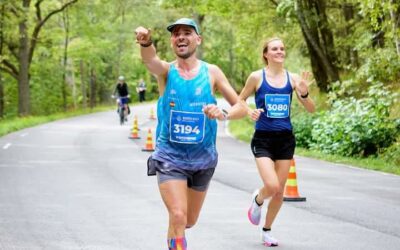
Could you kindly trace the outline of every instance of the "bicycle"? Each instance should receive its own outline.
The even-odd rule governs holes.
[[[120,125],[123,125],[127,120],[128,113],[129,109],[129,107],[127,106],[129,95],[125,97],[119,97],[117,98],[118,108],[117,112],[119,117]],[[112,98],[115,98],[113,95]],[[127,108],[128,110],[126,110]]]

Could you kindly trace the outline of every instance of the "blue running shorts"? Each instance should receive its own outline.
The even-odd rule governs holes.
[[[203,192],[207,190],[208,187],[215,170],[215,168],[210,168],[198,170],[190,170],[178,168],[174,167],[167,163],[152,159],[150,155],[147,163],[148,169],[148,176],[157,175],[158,179],[158,183],[160,184],[169,180],[187,180],[187,186],[197,191]]]

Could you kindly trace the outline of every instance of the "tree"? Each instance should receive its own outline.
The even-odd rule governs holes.
[[[314,76],[321,91],[327,92],[329,88],[329,82],[340,81],[337,65],[338,60],[335,51],[334,40],[332,31],[328,22],[328,18],[326,14],[326,5],[324,0],[296,0],[295,7],[296,14],[305,40],[309,51],[312,68]]]
[[[0,61],[3,55],[4,37],[4,20],[5,10],[4,5],[2,5],[0,11]],[[0,69],[0,117],[1,119],[4,115],[4,89],[2,76],[2,72]]]
[[[393,30],[393,36],[396,49],[398,55],[400,56],[400,6],[399,2],[395,3],[395,0],[390,0],[390,13]]]
[[[18,40],[10,38],[4,41],[5,44],[14,60],[7,58],[1,60],[0,69],[1,70],[9,74],[17,80],[18,84],[18,112],[20,116],[25,116],[30,114],[30,99],[29,76],[30,67],[36,46],[39,39],[40,32],[46,22],[54,15],[62,11],[70,5],[73,4],[79,0],[71,0],[66,3],[61,2],[61,6],[50,11],[43,18],[42,13],[42,6],[43,0],[37,0],[34,5],[34,15],[31,10],[31,0],[22,0],[21,6],[12,1],[2,2],[2,7],[6,8],[6,13],[10,13],[6,17],[14,20],[14,24],[18,25]],[[29,35],[31,24],[33,29]]]

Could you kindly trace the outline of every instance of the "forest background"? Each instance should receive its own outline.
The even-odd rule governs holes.
[[[14,125],[33,117],[51,117],[56,114],[80,110],[92,110],[99,106],[113,105],[111,97],[118,75],[124,75],[133,93],[139,79],[144,78],[148,85],[147,98],[155,100],[158,96],[156,81],[146,70],[139,57],[139,48],[134,39],[134,29],[141,25],[152,29],[153,41],[160,57],[168,61],[173,60],[166,26],[178,18],[187,17],[195,19],[200,27],[203,43],[197,52],[199,58],[217,65],[224,71],[234,88],[239,92],[251,72],[264,66],[261,59],[262,45],[267,38],[278,36],[284,40],[287,52],[286,67],[291,72],[311,71],[315,79],[310,94],[317,104],[318,112],[309,115],[294,102],[292,117],[298,146],[308,152],[316,152],[320,155],[340,155],[358,160],[379,158],[385,167],[370,167],[392,173],[400,174],[400,109],[398,102],[400,86],[400,3],[395,0],[179,0],[112,0],[0,0],[0,130],[4,134],[21,127]],[[248,141],[254,125],[247,119],[231,123],[232,130],[237,137]],[[132,94],[132,103],[137,102],[137,95]]]

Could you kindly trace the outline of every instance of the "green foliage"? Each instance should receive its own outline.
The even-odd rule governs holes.
[[[298,155],[320,159],[327,161],[357,166],[368,169],[377,170],[400,175],[400,165],[397,163],[395,163],[391,160],[393,159],[387,160],[375,157],[362,158],[356,157],[346,157],[335,154],[331,154],[323,153],[319,151],[301,148],[299,145],[296,148],[295,154]],[[250,122],[250,120],[246,118],[246,119],[237,120],[233,120],[229,122],[229,130],[232,135],[237,138],[240,133],[240,139],[248,143],[251,139],[253,132],[254,123]]]
[[[393,162],[399,169],[400,172],[400,136],[397,140],[397,142],[392,144],[391,146],[384,150],[381,154],[381,158],[389,162]],[[399,133],[400,133],[399,129],[398,132]]]
[[[359,72],[358,79],[366,79],[366,81],[370,83],[373,82],[392,83],[397,81],[398,82],[400,78],[400,58],[395,52],[394,54],[392,49],[378,49],[373,52],[367,58],[364,65],[357,71]]]
[[[17,92],[18,92],[16,81],[16,80],[8,75],[2,74],[2,79],[4,87],[4,91],[6,94],[4,98],[5,107],[4,118],[9,118],[14,117],[17,115],[18,109],[18,100],[17,96],[18,96]]]
[[[288,22],[292,22],[296,17],[295,8],[295,1],[291,0],[284,0],[280,1],[277,7],[277,14],[283,17],[285,17]]]
[[[357,100],[353,97],[336,100],[333,104],[331,111],[322,112],[320,116],[313,122],[312,139],[311,148],[319,150],[325,153],[334,154],[332,153],[348,156],[358,155],[365,156],[378,153],[382,148],[389,147],[396,138],[396,124],[394,120],[390,119],[390,107],[395,101],[396,96],[388,91],[382,84],[375,84],[370,87],[364,97]]]
[[[313,122],[316,118],[318,114],[307,114],[304,112],[292,117],[291,121],[292,121],[293,130],[296,138],[296,145],[303,148],[310,148],[310,144],[313,142],[312,138]]]

